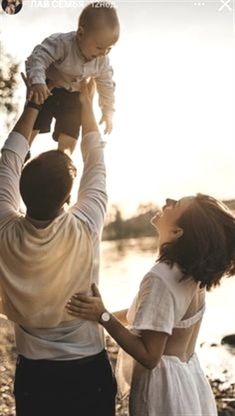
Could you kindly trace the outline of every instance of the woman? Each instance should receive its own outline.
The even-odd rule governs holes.
[[[71,314],[86,319],[99,321],[124,350],[135,359],[130,394],[130,416],[137,416],[187,416],[213,416],[217,415],[215,400],[208,382],[200,367],[195,351],[195,346],[205,307],[205,291],[219,284],[223,275],[231,276],[235,271],[235,219],[223,204],[211,197],[200,194],[194,197],[187,197],[177,201],[168,198],[162,212],[155,215],[152,221],[159,234],[160,247],[158,260],[142,281],[137,295],[127,315],[127,320],[131,330],[125,328],[117,318],[107,312],[97,289],[93,288],[94,296],[90,298],[82,295],[75,295],[67,306]]]

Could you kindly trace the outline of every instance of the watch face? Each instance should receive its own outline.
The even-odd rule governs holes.
[[[104,322],[108,322],[110,319],[110,314],[108,312],[104,312],[101,316],[101,318]]]

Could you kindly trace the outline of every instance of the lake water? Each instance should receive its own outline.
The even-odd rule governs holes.
[[[152,266],[156,258],[156,244],[154,239],[150,237],[146,238],[132,239],[107,242],[102,242],[101,251],[101,261],[100,288],[106,307],[112,311],[128,308],[138,290],[138,287],[143,277]],[[206,371],[212,378],[223,377],[231,382],[235,382],[235,354],[220,345],[221,338],[226,335],[235,333],[235,277],[227,279],[224,279],[220,287],[213,290],[207,294],[207,306],[200,332],[198,343],[197,351],[203,366]],[[213,348],[210,344],[214,344]]]
[[[128,308],[138,290],[139,284],[144,276],[152,266],[156,258],[156,253],[157,249],[155,240],[152,238],[141,238],[118,241],[108,242],[102,242],[101,249],[101,260],[100,289],[107,309],[113,311]],[[235,382],[235,351],[230,351],[220,344],[221,338],[226,335],[235,333],[235,278],[225,279],[220,287],[215,289],[207,294],[207,306],[198,340],[197,351],[202,365],[206,373],[213,379],[219,378],[226,382]],[[0,322],[0,334],[2,329],[11,326],[9,322],[2,319]]]

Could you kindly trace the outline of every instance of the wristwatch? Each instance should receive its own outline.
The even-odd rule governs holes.
[[[111,318],[111,314],[108,312],[106,311],[102,313],[100,317],[100,322],[101,324],[109,322]]]
[[[25,107],[29,108],[33,108],[38,110],[39,112],[42,108],[42,105],[39,105],[35,103],[32,101],[26,101],[25,106]]]

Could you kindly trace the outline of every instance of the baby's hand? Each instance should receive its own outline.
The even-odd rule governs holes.
[[[107,133],[110,134],[113,128],[112,115],[108,114],[107,115],[103,115],[99,123],[100,124],[105,123],[105,128],[104,133],[107,134]]]
[[[51,95],[51,93],[46,84],[35,84],[30,87],[29,88],[27,96],[27,98],[29,101],[33,99],[36,104],[41,105],[42,105],[47,98]]]

